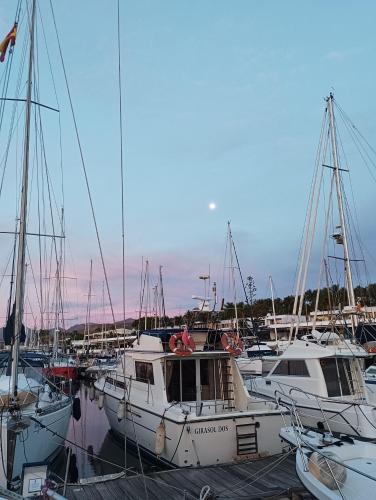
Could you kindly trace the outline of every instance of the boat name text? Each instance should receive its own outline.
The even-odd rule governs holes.
[[[216,426],[212,426],[196,428],[194,430],[194,434],[205,434],[209,433],[226,432],[229,430],[228,425],[220,425]]]

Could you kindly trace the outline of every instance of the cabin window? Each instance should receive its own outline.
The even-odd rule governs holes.
[[[325,359],[321,359],[320,362],[326,384],[329,397],[344,396],[354,394],[354,388],[352,380],[350,360],[342,358],[327,358]]]
[[[219,400],[228,399],[228,388],[226,383],[227,379],[227,363],[225,359],[200,359],[200,372],[201,394],[201,400]]]
[[[196,364],[195,360],[167,360],[166,365],[166,384],[167,398],[169,402],[174,401],[196,401]]]
[[[166,360],[165,378],[167,398],[168,402],[176,401],[181,402],[205,401],[210,400],[223,400],[228,399],[229,395],[228,386],[228,367],[226,359],[199,359],[195,360],[189,359],[184,360]]]
[[[273,375],[292,376],[296,376],[309,377],[309,373],[306,364],[305,360],[281,360],[274,370],[272,374]]]
[[[135,361],[135,366],[136,380],[142,382],[147,383],[154,384],[153,366],[152,363],[145,362]]]

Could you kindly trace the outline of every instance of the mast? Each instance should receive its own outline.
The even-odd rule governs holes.
[[[91,312],[91,308],[92,286],[92,270],[93,264],[91,258],[90,263],[90,270],[89,281],[88,298],[86,312],[86,321],[84,333],[84,350],[85,348],[85,338],[87,334],[87,346],[86,353],[88,353],[90,349],[90,328]]]
[[[163,285],[162,268],[161,264],[159,267],[159,280],[160,308],[160,322],[161,322],[160,326],[164,327],[165,325],[165,319],[166,315],[165,306],[165,302]]]
[[[338,156],[337,140],[335,128],[335,124],[333,108],[333,103],[334,97],[331,92],[327,99],[330,124],[330,131],[334,169],[334,174],[337,196],[340,220],[343,242],[346,285],[348,296],[349,306],[355,307],[356,306],[351,267],[350,262],[348,243],[347,236],[347,231],[344,210],[339,161]]]
[[[30,29],[30,40],[29,55],[28,78],[26,104],[25,127],[25,136],[23,158],[23,166],[20,217],[20,226],[18,242],[17,267],[16,271],[15,316],[14,336],[12,350],[11,383],[11,390],[13,403],[16,403],[18,388],[18,364],[20,340],[22,326],[25,290],[25,261],[26,239],[27,207],[28,184],[29,162],[30,136],[31,109],[32,99],[32,82],[33,64],[34,42],[36,0],[33,0],[32,7]]]
[[[237,336],[239,336],[239,322],[238,318],[237,301],[236,291],[235,274],[235,269],[233,259],[233,245],[232,234],[230,224],[230,222],[228,222],[228,232],[230,257],[230,261],[231,277],[233,289],[234,297],[234,301],[235,323],[235,327]]]
[[[277,350],[278,348],[278,334],[276,324],[276,314],[275,310],[274,293],[274,289],[272,277],[273,276],[269,275],[269,278],[271,293],[272,306],[273,318],[274,326],[275,338],[277,345]]]

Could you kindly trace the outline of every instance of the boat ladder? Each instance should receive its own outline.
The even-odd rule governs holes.
[[[237,455],[246,455],[258,453],[257,432],[256,427],[256,423],[249,423],[247,424],[240,424],[236,425],[236,433],[237,451]]]

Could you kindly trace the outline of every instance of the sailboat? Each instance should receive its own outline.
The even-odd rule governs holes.
[[[334,340],[325,345],[320,345],[310,340],[298,340],[299,322],[303,309],[306,280],[316,223],[318,204],[324,168],[331,170],[331,194],[335,192],[338,205],[339,226],[333,238],[343,249],[343,256],[337,257],[343,262],[348,304],[344,309],[350,317],[352,334],[354,334],[357,322],[357,310],[354,292],[348,236],[349,222],[345,215],[342,172],[339,161],[336,124],[334,113],[334,97],[331,93],[326,100],[326,105],[321,147],[317,162],[316,188],[311,197],[310,203],[311,209],[307,217],[307,232],[304,241],[296,289],[296,294],[293,315],[297,318],[297,322],[291,325],[289,344],[281,355],[274,358],[274,366],[265,376],[252,378],[247,381],[248,387],[252,394],[262,395],[277,398],[281,405],[290,406],[291,398],[295,401],[303,426],[328,430],[334,433],[343,433],[369,439],[376,439],[376,407],[370,404],[362,373],[362,361],[368,356],[367,352],[350,338],[334,336]],[[331,154],[329,166],[325,156],[328,150]],[[324,241],[326,240],[328,229],[328,222],[326,222]]]
[[[43,380],[36,378],[35,370],[24,370],[33,366],[28,357],[21,352],[21,345],[24,320],[26,273],[26,242],[28,235],[28,210],[29,168],[32,107],[38,104],[34,101],[33,90],[36,8],[36,0],[31,1],[28,19],[29,37],[28,64],[27,77],[25,107],[25,128],[23,150],[22,181],[20,196],[19,219],[15,292],[14,297],[13,316],[8,324],[11,331],[11,349],[7,372],[0,375],[0,397],[2,418],[0,423],[1,437],[1,450],[0,485],[4,487],[16,487],[22,474],[23,463],[44,462],[59,450],[65,439],[71,412],[71,398],[64,395]]]

